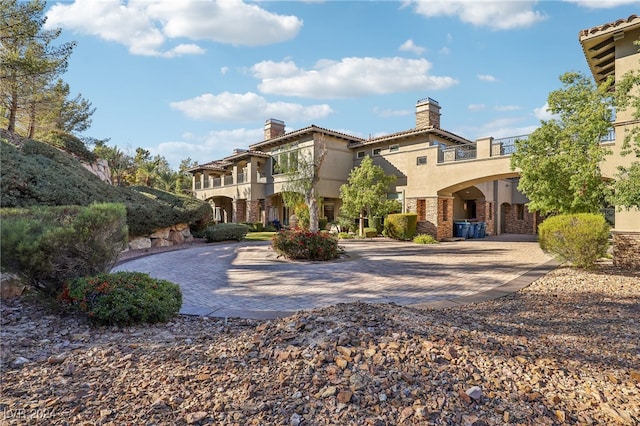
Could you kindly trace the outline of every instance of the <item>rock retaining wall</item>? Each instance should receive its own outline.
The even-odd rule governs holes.
[[[155,230],[154,232],[149,235],[130,238],[128,246],[128,250],[137,250],[146,249],[154,247],[167,247],[192,242],[194,238],[190,231],[188,224],[183,223],[181,224],[177,224],[170,227]]]

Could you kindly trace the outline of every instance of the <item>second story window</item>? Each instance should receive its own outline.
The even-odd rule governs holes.
[[[365,151],[358,151],[356,155],[357,158],[359,159],[363,159],[365,156]]]
[[[395,144],[390,146],[389,147],[389,151],[391,152],[395,152],[399,150],[399,144]]]
[[[420,156],[416,158],[416,163],[418,166],[422,165],[426,165],[427,163],[427,157],[425,156]]]
[[[374,148],[372,151],[373,156],[377,156],[381,154],[381,148]]]

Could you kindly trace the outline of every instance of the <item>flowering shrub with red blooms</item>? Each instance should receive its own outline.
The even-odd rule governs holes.
[[[305,260],[319,260],[324,261],[338,258],[342,252],[338,245],[338,239],[330,233],[324,232],[313,232],[302,230],[283,230],[274,235],[272,242],[272,246],[277,253],[290,259]]]
[[[83,312],[87,313],[93,322],[104,325],[128,325],[138,323],[146,323],[165,322],[177,315],[182,305],[182,294],[178,285],[168,281],[151,278],[148,274],[136,272],[116,272],[81,278],[65,283],[63,290],[58,298],[60,302],[67,304]]]

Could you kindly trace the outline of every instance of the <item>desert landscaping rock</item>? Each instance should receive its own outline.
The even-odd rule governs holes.
[[[127,424],[304,425],[386,425],[409,424],[432,425],[637,425],[640,421],[640,273],[620,271],[605,263],[589,273],[562,266],[515,294],[498,299],[444,310],[420,310],[392,305],[355,303],[299,312],[289,317],[270,321],[180,316],[167,324],[121,328],[91,326],[81,318],[54,314],[23,297],[2,301],[2,388],[0,396],[4,424],[117,425]]]

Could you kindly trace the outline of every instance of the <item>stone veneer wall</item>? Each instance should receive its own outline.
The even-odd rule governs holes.
[[[453,237],[453,198],[445,197],[437,198],[433,197],[424,199],[412,198],[405,199],[405,205],[407,212],[412,212],[418,214],[417,234],[428,234],[439,240]]]
[[[495,219],[493,210],[494,206],[494,202],[489,202],[485,200],[477,200],[476,203],[476,213],[478,221],[486,223],[486,235],[495,235]]]
[[[259,222],[262,220],[260,213],[260,202],[258,201],[247,201],[247,214],[248,222],[254,223]]]
[[[233,222],[239,223],[246,222],[247,205],[246,200],[242,199],[233,200]]]
[[[622,232],[612,231],[613,237],[613,262],[615,266],[625,268],[636,269],[640,269],[640,232]]]
[[[529,212],[527,206],[523,204],[524,211],[522,220],[517,218],[518,205],[506,205],[504,217],[505,222],[504,227],[504,232],[510,234],[537,234],[538,232],[537,228],[542,221],[539,215],[540,214]]]

